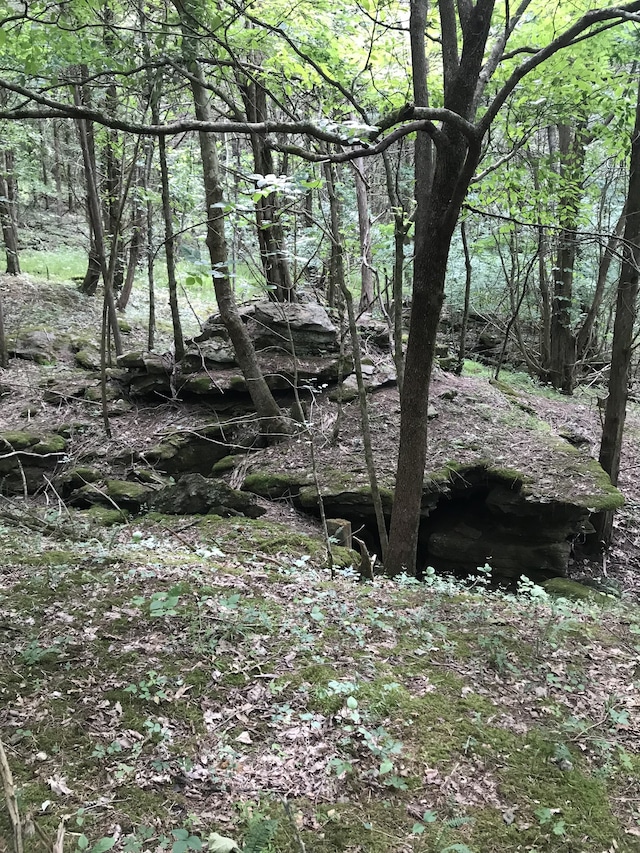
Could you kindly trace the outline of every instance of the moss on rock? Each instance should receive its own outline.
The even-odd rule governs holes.
[[[584,584],[567,578],[553,578],[542,583],[542,586],[548,594],[554,597],[563,598],[574,601],[583,601],[595,603],[602,605],[614,602],[616,598]]]

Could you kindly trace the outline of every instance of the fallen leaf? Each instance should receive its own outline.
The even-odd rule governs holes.
[[[208,846],[210,853],[230,853],[235,850],[239,850],[238,846],[234,840],[228,837],[223,836],[217,833],[210,833],[208,840]]]

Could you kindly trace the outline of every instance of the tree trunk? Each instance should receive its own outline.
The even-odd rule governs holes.
[[[593,344],[594,332],[605,292],[607,279],[611,264],[617,251],[624,228],[625,222],[625,212],[624,208],[613,231],[608,240],[607,245],[600,261],[595,291],[589,309],[577,336],[577,359],[580,360],[586,357]]]
[[[169,296],[169,302],[172,320],[174,343],[174,352],[176,361],[180,361],[184,357],[185,348],[178,303],[175,250],[175,242],[173,222],[173,214],[171,203],[166,152],[166,138],[161,135],[158,139],[158,147],[161,177],[161,188],[162,204],[165,232],[165,251]]]
[[[359,158],[353,161],[353,166],[355,177],[355,184],[359,231],[361,286],[359,309],[360,313],[367,311],[372,307],[374,300],[374,280],[371,249],[371,225],[368,198],[368,189],[366,179],[366,168],[364,158]]]
[[[625,208],[626,212],[622,247],[622,262],[618,286],[608,393],[599,459],[601,465],[609,475],[613,484],[617,486],[619,473],[632,352],[640,267],[640,88],[639,84],[634,130],[632,136],[629,185]],[[594,520],[597,537],[605,546],[611,543],[613,525],[613,511],[598,513]]]
[[[327,295],[327,300],[330,307],[335,307],[338,296],[342,294],[346,282],[344,267],[344,252],[341,225],[341,211],[339,199],[337,192],[335,166],[331,162],[325,161],[323,167],[329,203],[330,219],[330,235],[331,241]]]
[[[97,244],[99,239],[96,235],[102,234],[103,230],[100,204],[95,208],[90,199],[91,187],[92,182],[97,184],[95,177],[98,173],[96,154],[94,129],[92,121],[81,123],[77,120],[76,125],[83,156],[84,174],[86,194],[86,208],[90,234],[90,245],[87,270],[80,288],[81,292],[90,296],[95,295],[99,283],[101,272],[101,260]],[[90,96],[87,87],[76,87],[76,101],[85,106],[91,107]],[[69,175],[69,208],[71,213],[71,181]]]
[[[96,180],[91,159],[90,142],[91,135],[89,131],[90,122],[81,119],[77,121],[87,184],[87,197],[91,220],[95,228],[94,235],[96,256],[98,260],[103,281],[104,291],[104,300],[113,337],[114,344],[117,356],[122,353],[122,342],[119,328],[114,294],[112,285],[111,270],[106,259],[99,198]],[[74,86],[74,97],[77,105],[81,103],[80,86]]]
[[[573,281],[576,253],[577,222],[582,191],[583,170],[585,155],[584,124],[580,123],[574,133],[568,124],[558,125],[561,187],[563,187],[559,203],[559,221],[561,226],[558,241],[556,266],[553,271],[554,285],[551,320],[551,343],[549,375],[553,387],[567,394],[572,394],[575,386],[576,340],[571,323],[571,312],[573,301]]]
[[[460,130],[448,124],[437,131],[435,166],[431,180],[431,146],[416,147],[415,175],[417,203],[416,209],[413,296],[401,404],[400,437],[395,491],[386,571],[394,576],[404,571],[415,573],[426,453],[428,400],[431,373],[435,354],[436,336],[444,295],[445,278],[451,241],[465,196],[481,155],[481,140],[479,135],[465,137]],[[478,80],[489,30],[495,0],[479,0],[474,4],[458,4],[463,17],[463,48],[458,58],[458,37],[453,0],[441,0],[439,5],[442,28],[442,50],[445,85],[444,107],[467,119],[472,118],[475,89]],[[425,73],[421,53],[417,51],[412,37],[412,65],[418,59],[413,75]],[[422,0],[415,0],[412,9]]]
[[[460,376],[463,370],[466,348],[466,339],[470,308],[470,296],[472,277],[472,268],[466,230],[466,220],[460,222],[460,230],[463,248],[465,263],[465,288],[463,312],[462,316],[458,355],[455,373]]]
[[[0,225],[5,246],[6,260],[6,273],[12,275],[20,275],[20,269],[18,249],[18,239],[15,215],[12,208],[11,189],[11,171],[12,160],[8,151],[1,151],[0,156]]]
[[[199,131],[199,139],[203,171],[207,216],[207,245],[209,250],[215,293],[221,317],[230,337],[238,363],[245,379],[247,387],[260,422],[260,429],[265,435],[275,436],[290,433],[290,424],[283,416],[261,372],[255,351],[246,327],[240,316],[235,302],[227,265],[227,248],[225,234],[222,185],[215,140],[211,134]],[[208,122],[212,120],[207,91],[203,83],[202,69],[197,61],[192,28],[193,18],[183,0],[172,0],[180,18],[183,36],[183,54],[189,70],[197,120]]]
[[[8,348],[4,320],[4,312],[1,292],[0,294],[0,368],[7,368],[9,364]]]
[[[383,152],[382,156],[385,172],[387,192],[394,219],[394,251],[392,288],[393,296],[393,310],[392,314],[393,334],[393,355],[396,371],[399,395],[402,395],[403,374],[404,368],[403,333],[403,296],[404,274],[404,242],[410,226],[410,220],[406,213],[406,209],[400,197],[388,152]],[[397,170],[401,167],[399,159]]]
[[[295,289],[290,270],[287,255],[279,201],[276,193],[272,192],[265,196],[261,196],[255,203],[257,233],[262,264],[266,279],[269,298],[277,302],[296,301]],[[266,93],[264,88],[254,80],[249,83],[240,84],[240,89],[245,107],[247,122],[263,122],[268,119]],[[255,173],[262,176],[275,174],[272,152],[262,135],[251,134],[251,140]]]

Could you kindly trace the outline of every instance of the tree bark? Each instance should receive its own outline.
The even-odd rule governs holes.
[[[259,198],[255,203],[257,233],[262,264],[266,280],[269,298],[278,302],[296,301],[296,295],[288,261],[279,200],[276,192],[272,192]],[[244,103],[247,122],[263,122],[268,119],[267,102],[265,89],[256,80],[239,84]],[[263,136],[251,133],[251,141],[255,173],[264,176],[275,173],[272,151],[267,144]],[[260,58],[256,58],[259,65]]]
[[[4,312],[1,292],[0,295],[0,368],[7,368],[9,364],[8,350],[4,320]]]
[[[199,131],[199,139],[203,171],[207,217],[207,241],[212,269],[214,288],[221,317],[230,337],[237,359],[258,417],[263,434],[275,437],[291,432],[290,423],[283,416],[261,372],[256,353],[246,327],[239,314],[235,300],[228,271],[223,204],[223,192],[215,140],[211,134]],[[189,69],[196,116],[202,122],[211,122],[211,111],[200,65],[197,61],[192,28],[195,19],[189,11],[188,1],[173,0],[173,4],[179,14],[183,36],[183,55]]]
[[[561,186],[563,187],[559,203],[560,231],[558,241],[556,266],[553,271],[554,287],[551,320],[551,342],[549,376],[553,387],[567,394],[572,394],[575,386],[576,338],[572,328],[571,313],[573,302],[573,282],[576,252],[577,221],[582,190],[583,170],[585,155],[584,123],[579,123],[574,132],[566,123],[558,126]]]
[[[122,342],[119,328],[111,275],[112,270],[106,259],[98,190],[91,157],[88,127],[91,123],[81,119],[77,121],[87,184],[87,195],[90,217],[95,229],[94,233],[96,256],[99,262],[104,288],[104,299],[115,348],[117,356],[122,353]],[[80,103],[81,99],[79,86],[74,86],[74,93],[76,103]]]
[[[599,460],[602,467],[609,475],[613,484],[617,485],[618,481],[629,384],[629,376],[633,346],[634,324],[636,318],[640,263],[640,88],[639,84],[634,128],[632,136],[629,182],[624,230],[622,242],[622,263],[618,285],[609,383]],[[605,546],[611,544],[614,511],[597,513],[594,522],[597,537]]]
[[[323,165],[329,203],[330,223],[330,237],[331,241],[327,295],[327,301],[330,307],[335,307],[337,298],[341,296],[346,282],[344,267],[344,251],[341,224],[341,208],[337,191],[336,170],[334,164],[326,160]]]
[[[374,300],[374,281],[371,248],[371,223],[369,209],[365,162],[363,158],[359,158],[353,161],[355,180],[356,198],[358,217],[360,253],[361,283],[359,309],[361,313],[367,311],[372,307]]]
[[[20,269],[18,249],[18,239],[15,215],[12,208],[11,189],[10,190],[11,178],[10,170],[12,161],[8,151],[0,151],[0,225],[5,246],[6,262],[6,273],[12,275],[20,274]]]
[[[176,361],[182,360],[185,353],[185,348],[180,316],[177,289],[175,240],[173,222],[173,213],[170,196],[169,181],[166,153],[166,141],[164,137],[158,137],[158,147],[161,176],[161,190],[165,237],[164,243],[169,295],[169,302],[172,321],[174,344],[174,353]]]
[[[463,311],[461,323],[459,346],[456,368],[456,374],[461,375],[464,365],[466,346],[466,339],[470,308],[470,297],[472,278],[472,268],[466,230],[466,221],[462,220],[460,224],[460,230],[465,263],[465,287]]]
[[[436,336],[444,295],[444,287],[450,244],[466,193],[481,155],[481,135],[464,137],[458,129],[448,124],[438,131],[433,180],[430,175],[430,159],[426,150],[416,147],[415,175],[417,192],[413,295],[401,404],[400,437],[395,492],[386,569],[389,574],[396,575],[404,571],[415,573],[426,453],[427,419],[430,380],[435,352]],[[443,105],[469,121],[472,117],[475,88],[480,72],[495,0],[477,0],[474,6],[461,4],[463,47],[458,59],[458,37],[453,0],[440,0],[445,98]],[[412,63],[418,57],[412,39]]]

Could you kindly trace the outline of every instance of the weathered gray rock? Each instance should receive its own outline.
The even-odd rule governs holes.
[[[187,349],[184,357],[180,362],[180,368],[182,373],[195,373],[210,368],[214,368],[236,364],[235,351],[230,343],[218,337],[199,343],[192,343]]]
[[[132,481],[112,479],[95,483],[88,483],[73,491],[69,497],[69,503],[74,506],[85,508],[97,505],[127,510],[137,514],[147,504],[156,490],[148,485]]]
[[[87,345],[77,351],[74,355],[74,359],[77,365],[87,370],[94,371],[99,371],[101,366],[101,358],[99,349],[94,346]]]
[[[224,516],[244,515],[255,519],[264,514],[265,510],[259,506],[251,495],[231,488],[222,480],[205,478],[199,474],[185,474],[176,484],[166,487],[155,494],[150,502],[150,508],[155,511],[174,515],[189,514],[214,514]]]
[[[59,464],[64,460],[67,443],[63,436],[49,433],[37,434],[28,430],[18,430],[0,432],[0,490],[5,494],[19,494],[24,492],[25,486],[28,493],[33,494],[46,485],[45,475],[51,477]]]
[[[209,473],[213,465],[229,453],[228,441],[232,440],[232,433],[225,434],[219,424],[200,428],[197,432],[191,431],[177,432],[163,440],[157,445],[140,454],[146,463],[163,472],[175,477],[190,473]]]
[[[58,342],[55,334],[45,330],[33,330],[21,333],[18,337],[9,343],[9,354],[22,359],[34,361],[39,364],[52,364],[56,362],[56,349]]]
[[[280,303],[267,300],[262,300],[240,307],[241,317],[247,325],[250,336],[257,349],[274,349],[287,352],[292,352],[292,342],[296,353],[301,356],[322,355],[329,352],[336,352],[339,348],[339,331],[329,316],[325,308],[317,303]],[[197,344],[214,339],[226,341],[228,337],[219,316],[215,315],[207,320],[200,335],[193,339]]]
[[[117,365],[126,369],[136,368],[144,371],[148,374],[168,375],[172,371],[173,363],[171,357],[152,352],[136,351],[132,351],[117,357]]]

